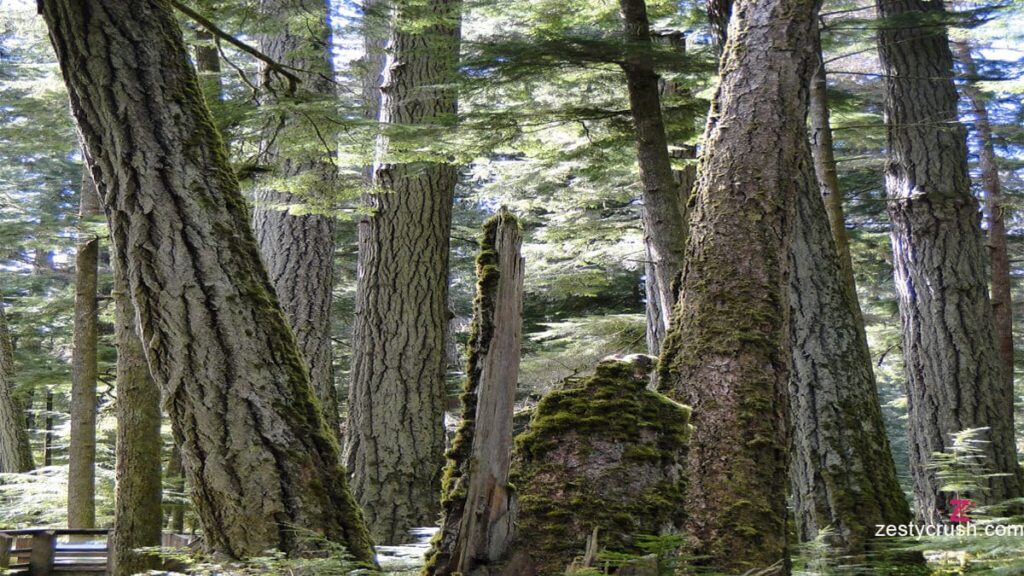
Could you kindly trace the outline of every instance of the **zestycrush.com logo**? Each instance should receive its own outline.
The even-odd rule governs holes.
[[[948,519],[950,523],[923,524],[876,524],[875,537],[911,537],[915,538],[949,536],[1015,536],[1024,537],[1024,525],[1019,524],[979,523],[973,522],[969,512],[974,503],[968,499],[957,498],[949,500],[950,513]]]

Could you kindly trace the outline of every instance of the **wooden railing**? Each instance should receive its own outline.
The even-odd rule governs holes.
[[[9,574],[24,574],[33,576],[104,574],[108,572],[110,529],[79,529],[31,528],[25,529],[0,531],[0,571]],[[187,547],[192,539],[186,535],[164,533],[162,539],[162,546],[166,548]]]

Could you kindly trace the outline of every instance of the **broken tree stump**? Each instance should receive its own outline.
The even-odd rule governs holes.
[[[488,566],[503,557],[512,534],[514,517],[514,496],[508,482],[513,436],[514,395],[518,378],[522,333],[523,260],[520,253],[522,239],[518,220],[503,207],[485,226],[477,263],[478,283],[469,345],[470,351],[465,388],[462,397],[462,420],[449,453],[442,486],[443,521],[441,530],[432,545],[423,573],[430,576],[488,574]]]

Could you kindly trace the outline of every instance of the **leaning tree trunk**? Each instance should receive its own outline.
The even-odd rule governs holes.
[[[801,187],[793,175],[799,173],[806,149],[805,116],[813,50],[813,29],[818,3],[813,0],[741,0],[734,4],[720,69],[722,78],[707,125],[680,296],[662,355],[662,386],[693,407],[694,433],[690,441],[687,501],[689,551],[700,558],[696,562],[729,572],[760,570],[788,571],[786,536],[789,437],[788,433],[789,331],[789,256],[797,194]]]
[[[433,525],[437,516],[439,483],[444,449],[443,417],[446,403],[444,338],[450,313],[447,306],[449,243],[452,203],[458,170],[448,163],[409,162],[391,142],[390,125],[429,125],[451,121],[457,109],[452,86],[458,56],[460,5],[459,0],[429,0],[422,3],[394,2],[388,62],[383,81],[380,119],[384,132],[379,138],[373,180],[376,190],[365,198],[368,214],[359,226],[360,263],[353,338],[353,369],[349,395],[346,456],[349,468],[354,471],[353,490],[366,513],[373,535],[382,542],[401,542],[411,527]]]
[[[932,21],[945,15],[942,2],[919,0],[877,0],[876,5],[883,24],[878,33],[879,53],[885,75],[888,154],[886,184],[906,368],[912,477],[914,481],[915,513],[921,522],[939,522],[951,511],[950,499],[934,469],[928,467],[933,455],[949,448],[951,433],[985,427],[979,462],[986,473],[1000,476],[977,477],[983,490],[971,491],[969,497],[980,502],[996,502],[1022,495],[1022,478],[1016,455],[1012,414],[1013,392],[1005,379],[996,346],[976,200],[971,195],[964,128],[958,121],[957,94],[953,79],[953,65],[946,29]]]
[[[151,376],[135,326],[135,314],[128,290],[128,282],[123,269],[114,261],[114,274],[115,334],[117,350],[117,372],[116,377],[117,413],[115,512],[110,557],[113,576],[127,576],[158,567],[155,556],[135,552],[136,548],[161,546],[162,512],[161,453],[162,449],[160,391]]]
[[[324,539],[343,543],[355,558],[372,563],[373,553],[360,511],[350,495],[335,443],[320,414],[297,344],[277,301],[247,221],[246,206],[204,102],[179,29],[169,6],[160,0],[113,3],[96,0],[43,0],[40,4],[63,74],[92,175],[103,182],[104,199],[116,261],[126,271],[146,357],[161,390],[183,457],[207,545],[235,558],[260,553],[270,548],[296,553]]]
[[[1005,380],[1003,390],[1012,393],[1014,384],[1014,352],[1012,299],[1010,265],[1002,188],[992,134],[992,130],[985,98],[977,85],[978,73],[972,54],[972,48],[969,42],[955,43],[958,58],[964,67],[966,81],[962,86],[962,90],[969,100],[975,117],[975,128],[982,185],[984,192],[984,212],[988,225],[988,242],[992,289],[991,294],[995,332]],[[1013,395],[1006,399],[1006,407],[1013,414]]]
[[[15,370],[13,348],[9,329],[3,307],[0,302],[0,473],[9,473],[26,472],[33,468],[32,454],[27,431],[25,427],[24,408],[15,391]]]
[[[424,575],[474,574],[483,566],[497,563],[505,553],[513,534],[514,512],[513,492],[508,480],[514,436],[512,430],[515,393],[518,380],[522,334],[522,298],[524,266],[520,253],[522,238],[517,219],[504,208],[486,223],[476,264],[478,281],[471,332],[467,377],[462,399],[462,420],[450,451],[442,493],[443,514],[441,532],[431,546]]]
[[[95,528],[95,485],[97,354],[98,300],[97,296],[98,274],[99,238],[88,231],[89,220],[100,214],[100,203],[92,177],[84,171],[80,196],[80,222],[75,262],[75,289],[71,400],[67,514],[69,528]]]
[[[793,436],[793,447],[790,477],[796,524],[802,542],[816,539],[823,529],[831,528],[827,543],[851,555],[865,552],[868,539],[878,524],[904,524],[910,521],[910,511],[899,484],[881,412],[868,345],[855,310],[860,308],[841,271],[840,257],[834,243],[827,214],[814,173],[809,148],[804,144],[805,157],[799,175],[802,186],[799,193],[791,259],[790,330],[792,341],[792,372],[789,389]]]
[[[260,49],[279,64],[297,70],[301,83],[296,94],[288,95],[286,87],[277,85],[273,74],[265,74],[269,105],[278,105],[281,113],[271,115],[264,145],[265,160],[272,168],[270,175],[257,182],[253,223],[262,256],[275,289],[297,339],[329,429],[336,435],[340,430],[338,399],[334,379],[330,316],[334,278],[335,225],[333,217],[323,212],[329,208],[335,189],[337,168],[332,161],[334,140],[332,126],[336,98],[327,3],[323,0],[262,0],[260,9],[276,28],[259,37]],[[283,149],[278,143],[298,138],[316,134],[322,141],[310,150]],[[287,111],[287,106],[300,103],[304,106],[302,115]],[[312,205],[303,213],[293,213],[297,205]]]
[[[811,147],[817,181],[822,196],[835,246],[842,279],[847,289],[853,294],[848,299],[852,306],[860,332],[864,330],[862,313],[856,295],[856,286],[844,213],[843,196],[839,183],[830,118],[829,104],[827,90],[827,77],[820,40],[820,31],[816,26],[815,39],[815,65],[810,87],[809,116]]]
[[[690,190],[681,190],[673,175],[660,99],[659,76],[655,70],[652,55],[652,41],[645,0],[619,0],[627,46],[626,57],[622,65],[625,73],[635,131],[635,141],[643,195],[642,217],[646,258],[647,341],[650,354],[657,355],[670,321],[671,312],[676,300],[673,288],[682,272],[687,230],[685,197]]]

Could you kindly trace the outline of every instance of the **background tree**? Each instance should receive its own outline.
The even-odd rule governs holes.
[[[950,496],[929,464],[935,454],[947,450],[953,433],[984,427],[984,442],[977,445],[979,473],[1000,474],[978,479],[987,490],[970,493],[973,500],[993,503],[1021,495],[1022,478],[1013,437],[1013,391],[1006,384],[995,341],[976,200],[971,196],[964,126],[958,121],[957,94],[953,79],[953,62],[944,21],[946,14],[942,3],[919,0],[878,0],[878,16],[884,19],[878,33],[879,54],[885,75],[885,100],[888,158],[885,177],[904,354],[906,361],[911,467],[914,483],[915,514],[920,521],[939,522],[951,512]]]
[[[393,3],[388,63],[381,88],[380,121],[385,132],[378,138],[378,155],[374,164],[373,191],[364,198],[366,214],[359,227],[360,266],[353,338],[353,370],[349,398],[346,455],[347,465],[354,473],[353,490],[364,510],[375,539],[390,543],[403,542],[410,528],[433,523],[439,507],[438,494],[445,439],[443,421],[446,404],[444,340],[450,314],[447,299],[450,225],[457,168],[439,157],[413,162],[396,138],[404,127],[419,126],[429,131],[447,128],[455,118],[456,102],[452,84],[458,59],[461,3],[456,0],[432,0],[422,3],[401,1]]]

